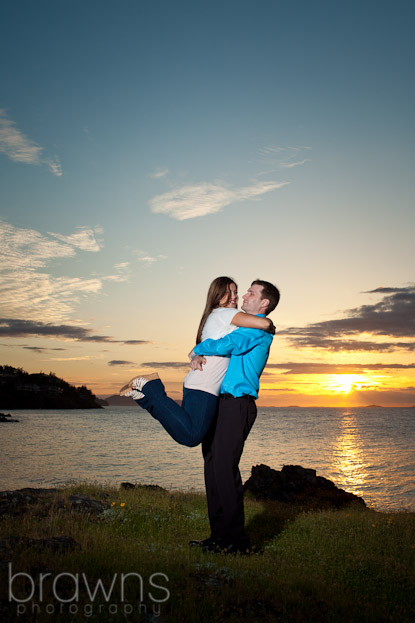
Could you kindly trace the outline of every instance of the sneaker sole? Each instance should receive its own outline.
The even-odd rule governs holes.
[[[119,394],[120,396],[124,396],[126,392],[131,391],[129,390],[133,389],[132,385],[134,380],[138,378],[144,378],[148,381],[159,379],[159,377],[158,373],[154,372],[149,374],[143,373],[138,373],[125,385],[119,390]]]

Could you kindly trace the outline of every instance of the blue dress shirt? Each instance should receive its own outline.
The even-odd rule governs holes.
[[[220,393],[228,393],[236,397],[244,395],[251,395],[258,398],[259,378],[264,368],[268,358],[270,346],[273,339],[272,335],[259,329],[239,328],[224,337],[216,340],[210,339],[204,341],[195,346],[194,351],[196,355],[203,355],[230,356],[230,363],[220,389]]]

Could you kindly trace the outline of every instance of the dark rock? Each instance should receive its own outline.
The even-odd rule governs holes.
[[[123,482],[120,484],[120,488],[125,489],[134,489],[135,487],[136,486],[132,483],[128,482]]]
[[[10,419],[12,418],[11,414],[8,414],[0,413],[0,422],[19,422],[19,420],[15,419]]]
[[[109,504],[106,504],[97,500],[95,500],[85,495],[78,494],[69,496],[69,500],[71,503],[71,509],[81,513],[90,514],[99,514],[108,508],[109,508]]]
[[[144,489],[154,491],[166,492],[168,491],[164,488],[158,485],[150,484],[136,484],[135,487],[137,489]]]
[[[150,484],[135,484],[128,482],[123,482],[120,484],[120,488],[127,490],[128,489],[143,489],[147,490],[158,491],[166,492],[168,491],[164,488],[158,485]]]
[[[42,500],[50,499],[57,491],[57,489],[44,489],[24,488],[19,490],[0,492],[0,516],[8,514],[8,515],[17,516],[23,514],[28,511],[30,506],[33,505]]]
[[[109,504],[91,498],[81,494],[69,496],[68,500],[61,498],[57,499],[55,494],[59,491],[53,488],[47,489],[24,488],[19,490],[0,492],[0,517],[3,515],[19,516],[30,511],[33,506],[37,504],[40,506],[36,510],[37,515],[45,516],[49,511],[53,507],[61,511],[72,512],[78,512],[91,515],[97,515],[109,508]],[[108,494],[102,494],[103,499],[108,498]]]
[[[251,476],[244,485],[244,492],[249,491],[258,499],[264,499],[290,503],[311,504],[315,507],[327,508],[332,507],[339,508],[353,503],[366,506],[363,499],[336,486],[332,481],[317,475],[315,469],[306,469],[300,466],[285,465],[280,472],[265,465],[252,466]]]

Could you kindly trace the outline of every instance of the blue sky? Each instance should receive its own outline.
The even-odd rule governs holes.
[[[209,2],[127,1],[113,2],[89,0],[85,2],[3,2],[1,11],[0,48],[4,64],[0,105],[0,205],[2,252],[0,317],[26,321],[17,333],[7,323],[1,336],[4,362],[34,371],[52,369],[73,383],[86,383],[98,393],[112,393],[131,371],[147,362],[179,364],[190,349],[208,285],[218,274],[232,274],[244,292],[255,276],[278,283],[283,293],[274,321],[283,330],[269,361],[373,363],[410,365],[409,347],[335,353],[315,344],[312,350],[296,346],[283,337],[283,331],[354,314],[364,305],[380,305],[385,298],[374,292],[378,287],[398,288],[413,296],[413,2],[402,1],[313,1]],[[92,335],[111,336],[114,342],[84,342],[40,332],[39,323],[82,328]],[[388,388],[405,394],[405,400],[415,402],[409,376]],[[164,369],[172,388],[179,391],[183,370],[173,366]],[[393,336],[400,318],[397,314],[387,319]],[[295,378],[285,400],[292,404],[297,382]],[[282,384],[277,376],[267,387],[271,393]],[[373,337],[373,325],[367,325],[366,334]],[[124,345],[130,339],[147,344]],[[401,339],[414,339],[409,330]]]

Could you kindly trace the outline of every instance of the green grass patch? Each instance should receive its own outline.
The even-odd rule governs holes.
[[[48,500],[40,501],[22,516],[4,516],[0,524],[0,542],[12,535],[41,539],[66,535],[78,542],[82,548],[62,552],[25,544],[1,552],[1,576],[0,617],[2,621],[71,622],[90,621],[159,621],[177,623],[284,621],[303,622],[413,622],[415,618],[415,513],[384,513],[353,507],[346,510],[318,511],[287,504],[246,500],[246,523],[254,548],[252,556],[229,556],[202,552],[187,545],[190,538],[205,538],[209,533],[205,497],[200,494],[151,490],[141,487],[128,491],[86,483],[65,487]],[[83,514],[72,511],[69,496],[87,495],[106,504],[107,509],[98,514]],[[25,572],[29,577],[18,576],[13,581],[14,596],[24,600],[34,592],[32,599],[18,603],[9,601],[9,560],[14,574]],[[41,600],[39,575],[50,573],[43,581]],[[133,574],[122,580],[122,574]]]

